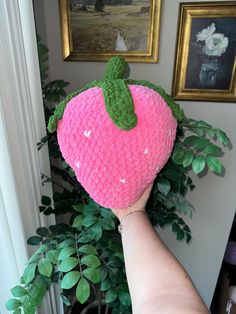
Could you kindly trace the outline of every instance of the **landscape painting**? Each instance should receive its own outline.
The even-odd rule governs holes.
[[[68,1],[64,0],[60,0],[60,9],[63,50],[64,58],[71,60],[102,60],[106,60],[113,55],[123,55],[128,61],[147,62],[156,62],[158,55],[158,47],[161,1],[159,0],[72,0]]]

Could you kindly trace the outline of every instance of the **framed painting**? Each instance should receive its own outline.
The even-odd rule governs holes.
[[[179,14],[179,22],[176,49],[176,55],[173,79],[172,92],[173,99],[188,100],[217,101],[224,102],[236,102],[236,1],[221,1],[219,2],[206,2],[180,3]]]
[[[160,28],[161,0],[59,0],[62,47],[63,59],[71,61],[107,61],[111,56],[120,55],[130,62],[157,62],[158,58],[158,48]]]

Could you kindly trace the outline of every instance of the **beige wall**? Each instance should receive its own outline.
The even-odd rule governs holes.
[[[211,174],[201,179],[193,175],[196,188],[188,197],[193,204],[196,210],[192,219],[189,223],[193,233],[193,240],[189,246],[175,240],[174,236],[168,228],[160,233],[167,245],[186,268],[206,303],[210,305],[223,256],[236,205],[236,120],[236,103],[198,102],[184,101],[186,102],[179,102],[184,109],[186,114],[196,119],[203,119],[225,130],[231,138],[233,149],[226,152],[223,160],[226,170],[224,178]],[[68,80],[71,84],[68,91],[72,91],[81,87],[86,83],[102,77],[105,63],[93,62],[63,62],[61,57],[60,28],[58,13],[58,0],[35,0],[36,18],[39,30],[43,38],[47,40],[47,44],[50,50],[50,64],[51,78]],[[158,64],[131,64],[131,78],[146,79],[163,87],[170,93],[171,87],[174,58],[179,1],[173,0],[163,0],[160,41],[160,55]]]

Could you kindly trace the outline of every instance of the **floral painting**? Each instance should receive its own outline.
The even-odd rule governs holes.
[[[192,26],[189,47],[188,63],[186,77],[185,87],[189,88],[214,89],[229,90],[233,72],[233,68],[236,52],[236,18],[196,18],[192,20]]]
[[[184,100],[191,100],[232,102],[236,102],[236,1],[217,1],[205,2],[201,2],[185,3],[183,2],[179,4],[179,20],[176,47],[176,55],[173,76],[172,93],[173,99]]]

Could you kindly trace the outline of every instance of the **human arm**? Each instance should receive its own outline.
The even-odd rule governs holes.
[[[165,314],[205,314],[209,313],[193,285],[187,273],[162,242],[153,228],[145,214],[144,209],[151,190],[151,184],[137,203],[127,209],[113,210],[120,220],[122,225],[122,240],[124,252],[126,272],[131,296],[133,311],[134,314],[152,314],[156,313]]]

